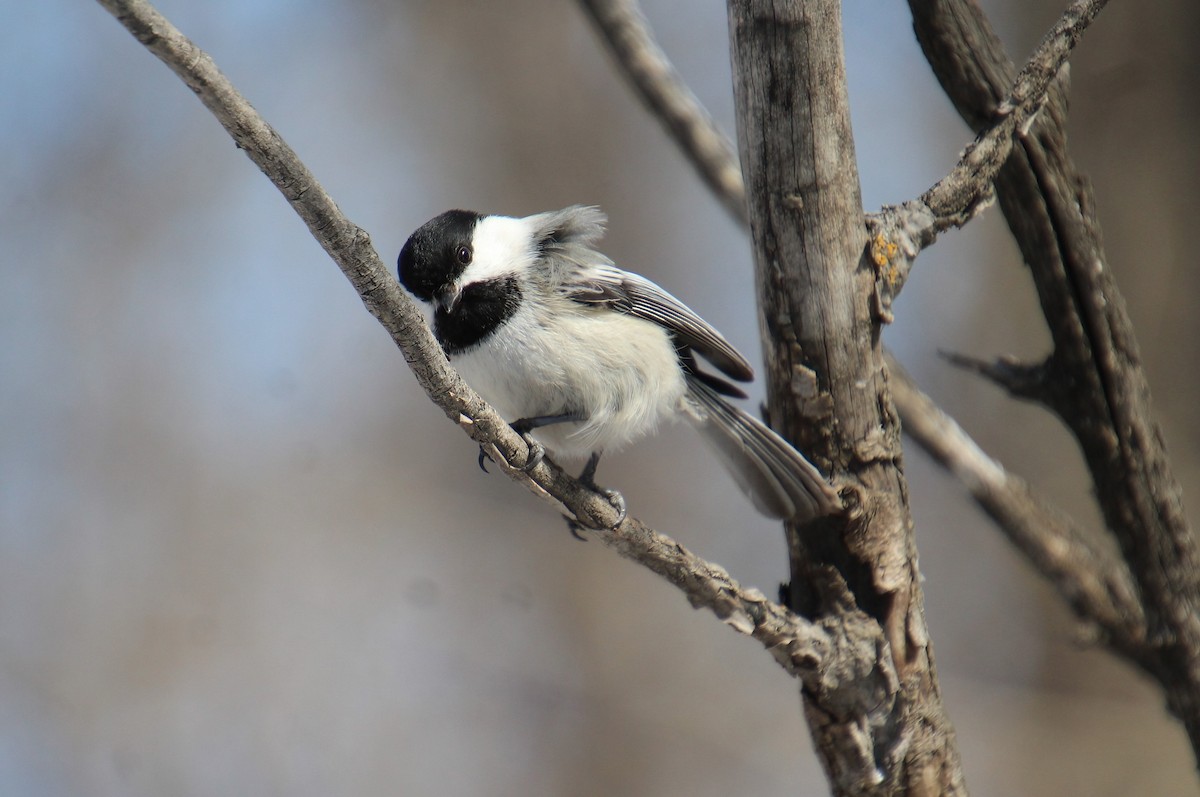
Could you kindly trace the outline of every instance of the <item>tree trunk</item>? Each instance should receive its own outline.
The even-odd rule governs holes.
[[[901,455],[898,418],[891,400],[880,339],[881,322],[872,303],[875,274],[865,258],[866,241],[845,81],[840,8],[837,0],[797,1],[729,0],[729,14],[740,152],[747,188],[763,336],[769,375],[771,423],[834,477],[849,508],[847,515],[807,527],[787,528],[791,570],[787,601],[802,616],[850,624],[873,623],[879,627],[879,653],[872,673],[851,673],[820,690],[805,689],[806,713],[819,754],[836,794],[966,794],[956,742],[940,696],[931,643],[927,634]]]

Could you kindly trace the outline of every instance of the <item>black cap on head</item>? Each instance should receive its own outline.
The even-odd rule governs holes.
[[[473,236],[476,224],[483,216],[477,212],[464,210],[449,210],[425,223],[412,234],[402,248],[398,260],[399,281],[420,300],[431,301],[437,291],[455,280],[469,264],[473,255]]]

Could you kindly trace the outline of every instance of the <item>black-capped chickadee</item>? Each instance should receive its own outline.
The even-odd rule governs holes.
[[[606,216],[596,207],[574,206],[521,219],[452,209],[427,222],[409,237],[398,258],[400,280],[412,294],[434,306],[433,331],[458,372],[530,443],[535,465],[545,447],[564,460],[589,458],[580,479],[592,487],[600,452],[619,448],[655,430],[663,419],[685,418],[702,431],[732,475],[760,511],[770,517],[803,521],[841,510],[839,496],[811,463],[761,421],[727,402],[722,396],[746,397],[741,390],[724,379],[700,370],[697,354],[732,380],[751,381],[754,372],[747,360],[704,320],[653,282],[619,268],[592,246],[602,237]],[[604,491],[624,517],[624,501],[613,491]]]

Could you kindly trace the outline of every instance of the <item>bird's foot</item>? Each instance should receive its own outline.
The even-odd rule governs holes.
[[[575,518],[564,515],[563,517],[567,524],[568,530],[572,537],[577,540],[583,542],[587,542],[587,538],[581,533],[586,528],[578,522]]]
[[[621,525],[625,520],[627,516],[627,511],[625,499],[618,491],[606,488],[601,488],[597,487],[595,490],[605,497],[617,512],[619,516],[610,528],[615,529]]]
[[[545,457],[546,453],[545,448],[528,434],[522,434],[522,438],[526,443],[528,447],[528,454],[525,462],[520,468],[523,472],[528,473],[534,469]]]
[[[513,466],[509,463],[505,462],[508,467],[528,473],[534,469],[546,456],[545,448],[531,437],[527,432],[522,432],[521,436],[528,448],[528,453],[525,463],[519,467]],[[480,469],[487,474],[486,460],[495,460],[485,446],[481,445],[479,449],[478,462]]]
[[[599,452],[593,452],[579,477],[579,481],[589,489],[604,496],[618,513],[618,518],[609,529],[614,529],[622,524],[627,516],[626,501],[618,491],[598,486],[595,481],[595,474],[600,457]]]

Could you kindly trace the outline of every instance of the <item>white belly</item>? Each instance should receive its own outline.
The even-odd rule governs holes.
[[[476,348],[451,359],[466,381],[508,421],[578,412],[585,417],[581,422],[551,425],[536,430],[532,436],[560,458],[580,459],[595,451],[616,449],[653,431],[663,419],[676,416],[687,387],[671,340],[666,331],[654,323],[609,311],[569,305],[541,320],[522,307],[506,324]]]

